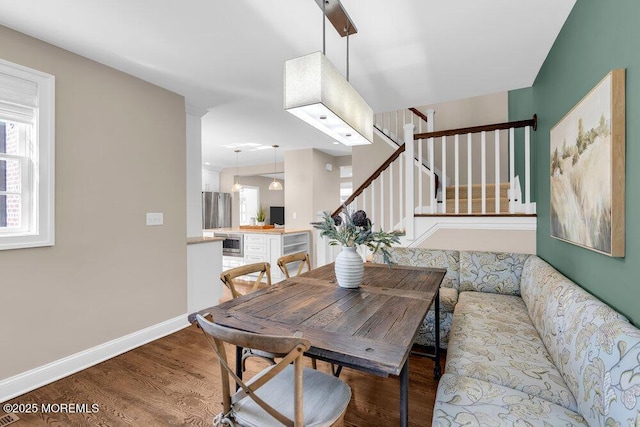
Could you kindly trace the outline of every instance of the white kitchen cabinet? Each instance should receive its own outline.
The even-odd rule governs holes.
[[[271,277],[273,283],[281,281],[284,277],[277,265],[277,261],[281,256],[299,252],[309,252],[309,232],[303,232],[277,234],[261,233],[244,233],[244,262],[247,264],[258,262],[269,262],[271,266]]]

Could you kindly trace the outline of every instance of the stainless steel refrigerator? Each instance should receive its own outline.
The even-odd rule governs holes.
[[[202,210],[203,208],[202,225],[203,229],[226,228],[231,227],[231,209],[232,201],[230,193],[208,192],[202,192]]]

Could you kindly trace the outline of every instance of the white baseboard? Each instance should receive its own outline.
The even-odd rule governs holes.
[[[3,402],[92,366],[142,345],[170,334],[189,326],[186,312],[185,314],[130,334],[99,345],[14,376],[0,381],[0,402]]]

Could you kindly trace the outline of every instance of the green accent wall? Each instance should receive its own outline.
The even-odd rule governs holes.
[[[584,288],[628,317],[636,326],[640,326],[640,198],[640,26],[640,0],[578,0],[543,65],[532,87],[509,92],[509,120],[518,120],[538,113],[538,129],[532,138],[535,161],[534,178],[538,216],[537,235],[537,254]],[[550,129],[611,70],[619,68],[626,68],[626,258],[612,258],[550,237]]]
[[[538,131],[533,133],[532,142],[535,173],[534,188],[538,214],[537,243],[538,255],[584,288],[628,317],[636,326],[640,326],[640,222],[637,218],[640,213],[640,63],[640,0],[578,0],[547,57],[532,87],[509,92],[509,120],[520,120],[538,113]],[[610,71],[617,68],[626,68],[626,258],[612,258],[550,237],[549,170],[550,166],[549,133],[552,127]]]

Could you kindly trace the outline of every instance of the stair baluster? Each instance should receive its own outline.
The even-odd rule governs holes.
[[[501,167],[500,158],[500,131],[495,129],[494,134],[494,143],[495,165],[495,169],[494,174],[495,178],[494,197],[495,201],[494,208],[495,213],[498,214],[500,213],[500,207],[501,193],[499,192],[500,186],[500,165]]]
[[[455,215],[536,213],[531,198],[530,132],[535,123],[535,118],[527,120],[446,131],[432,131],[433,123],[427,122],[428,133],[423,133],[423,120],[404,110],[374,115],[378,132],[385,135],[396,145],[400,131],[410,143],[406,143],[392,155],[385,165],[377,170],[362,188],[358,189],[348,201],[352,207],[365,210],[371,217],[376,219],[376,226],[387,230],[404,228],[409,235],[412,223],[411,218],[417,215]],[[515,128],[524,128],[524,173],[523,179],[524,199],[518,196],[520,185],[515,170],[515,155],[516,149]],[[508,166],[501,166],[504,160],[500,150],[505,150],[500,132],[507,129]],[[487,170],[487,148],[494,150],[495,162],[493,170]],[[493,147],[487,147],[487,132],[493,130]],[[480,169],[474,184],[473,172],[479,162]],[[473,145],[480,142],[479,152],[474,156]],[[467,144],[461,144],[460,136],[467,133]],[[508,183],[500,183],[507,169]],[[466,178],[463,163],[466,155]],[[419,129],[417,134],[413,133],[414,125]],[[475,134],[480,141],[474,141]],[[434,143],[439,136],[439,144]],[[451,171],[452,177],[446,176]],[[448,157],[448,149],[452,150]]]

